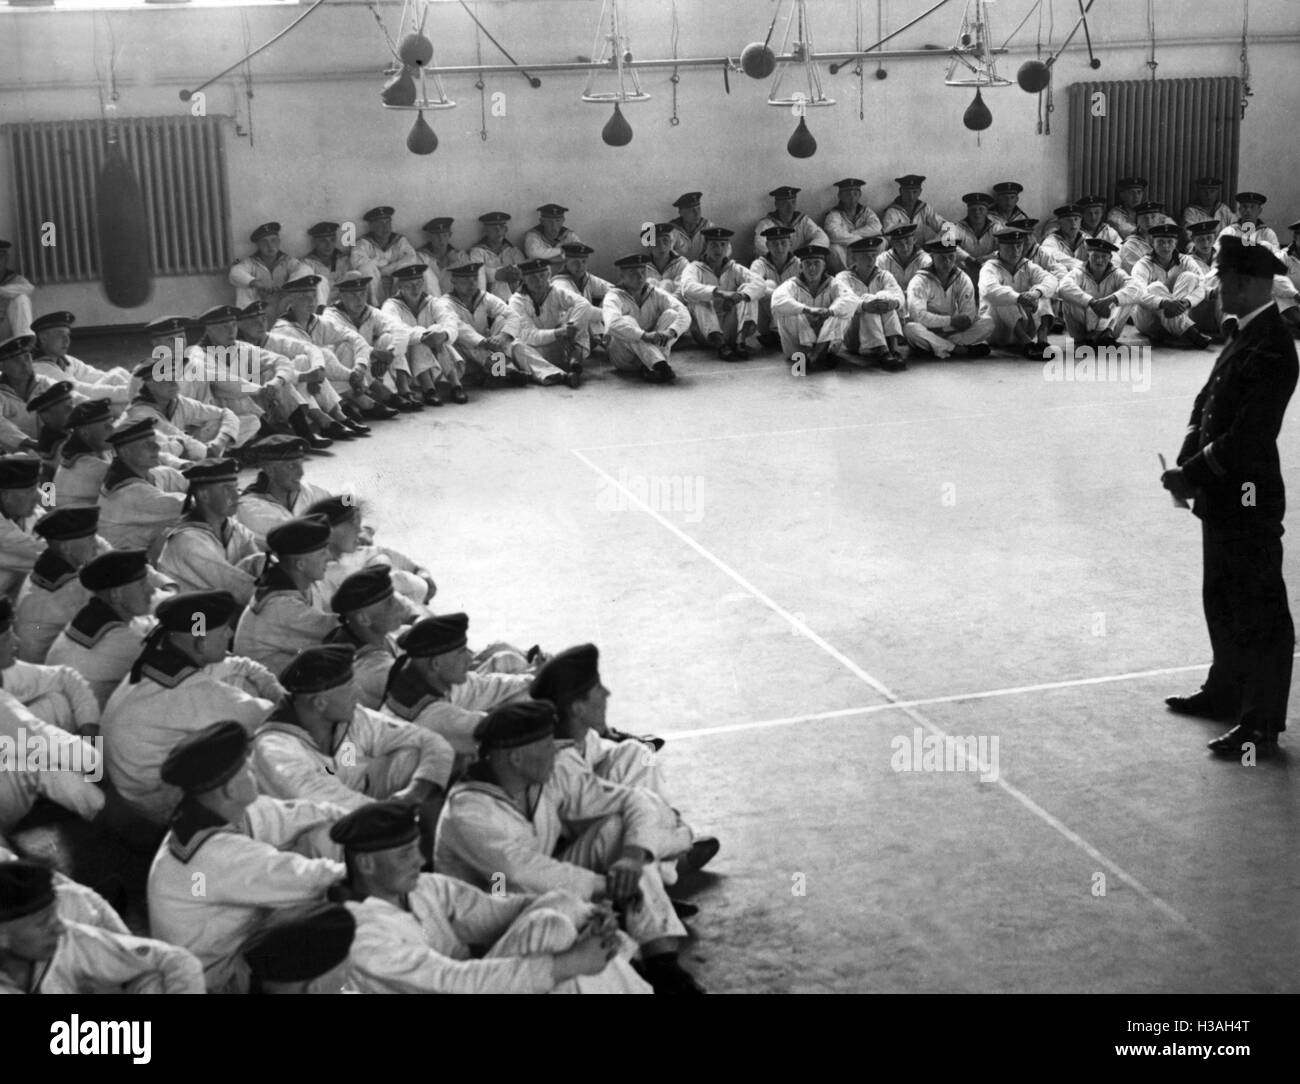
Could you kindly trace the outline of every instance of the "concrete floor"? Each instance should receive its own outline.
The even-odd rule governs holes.
[[[362,494],[381,541],[424,559],[440,582],[435,607],[470,613],[472,644],[500,638],[554,649],[589,639],[600,645],[613,726],[661,733],[676,800],[693,825],[718,834],[724,847],[701,884],[693,966],[714,991],[1295,992],[1300,986],[1298,794],[1290,755],[1252,768],[1214,758],[1203,745],[1223,728],[1169,715],[1162,697],[1198,688],[1209,651],[1199,604],[1199,525],[1159,488],[1158,450],[1172,461],[1214,352],[1155,351],[1150,391],[1123,384],[1048,383],[1039,364],[1009,359],[914,363],[907,374],[853,371],[792,378],[774,355],[731,366],[683,349],[676,386],[647,386],[600,369],[584,387],[504,390],[376,427],[374,437],[308,463],[309,479]],[[923,735],[982,736],[999,741],[997,781],[964,772],[894,772],[894,738],[909,745],[918,727]],[[1300,460],[1300,436],[1291,417],[1281,439],[1284,468]],[[1293,592],[1300,577],[1293,545],[1285,566]]]

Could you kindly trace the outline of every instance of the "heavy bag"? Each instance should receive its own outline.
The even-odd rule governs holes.
[[[152,273],[150,257],[150,236],[143,195],[138,181],[117,140],[109,140],[96,187],[96,209],[100,275],[104,293],[110,303],[119,308],[136,308],[145,304],[152,294]]]

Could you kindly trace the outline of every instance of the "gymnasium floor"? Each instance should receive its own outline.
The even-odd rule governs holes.
[[[1156,350],[1147,392],[1124,383],[1049,383],[1038,363],[1001,358],[915,363],[904,375],[862,370],[792,377],[774,354],[730,366],[694,349],[676,352],[677,385],[651,387],[600,368],[582,389],[533,388],[474,394],[474,401],[376,426],[374,437],[308,463],[308,477],[333,489],[351,486],[369,502],[380,540],[424,559],[440,581],[435,608],[469,612],[472,644],[499,638],[552,650],[589,639],[600,646],[612,726],[662,734],[674,797],[692,825],[719,835],[724,848],[700,881],[693,965],[710,991],[1282,992],[1300,990],[1298,795],[1288,755],[1250,767],[1214,758],[1203,745],[1225,727],[1168,714],[1162,697],[1198,688],[1209,656],[1199,600],[1199,524],[1159,487],[1157,451],[1172,460],[1215,351]],[[997,741],[997,756],[980,771],[894,771],[897,747],[948,734]],[[1294,406],[1281,440],[1284,469],[1300,460]],[[1300,580],[1294,544],[1286,565],[1293,594]]]

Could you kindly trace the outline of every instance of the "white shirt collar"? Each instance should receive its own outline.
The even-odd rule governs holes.
[[[1248,324],[1256,317],[1275,304],[1271,298],[1269,301],[1248,313],[1244,315],[1237,317],[1237,323],[1238,333],[1245,329]]]

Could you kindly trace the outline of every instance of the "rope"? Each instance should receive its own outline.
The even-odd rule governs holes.
[[[486,142],[488,138],[487,126],[486,99],[484,76],[481,68],[482,62],[481,35],[476,27],[476,58],[480,68],[475,86],[480,91],[481,121],[481,127],[480,136],[482,141]]]
[[[1008,44],[1023,27],[1036,10],[1040,12],[1039,24],[1041,33],[1041,10],[1042,0],[1035,0],[1035,2],[1027,12],[1025,16],[1003,43],[1001,48],[1005,49]]]
[[[859,80],[859,120],[865,120],[864,72],[862,60],[859,59],[853,73]],[[860,52],[862,45],[862,5],[861,0],[857,0],[855,7],[855,50]]]
[[[1155,81],[1158,64],[1156,60],[1156,30],[1154,0],[1147,0],[1147,18],[1150,37],[1151,54],[1146,66],[1150,69],[1152,81]]]
[[[675,61],[678,57],[678,46],[680,29],[677,0],[672,0],[671,7],[671,42],[672,56]],[[681,123],[678,114],[678,87],[680,80],[678,67],[674,65],[670,79],[672,90],[672,115],[669,122],[671,126],[677,126]]]
[[[780,0],[777,0],[776,9],[769,25],[769,29],[763,43],[765,47],[769,45],[779,14],[780,6]]]
[[[375,0],[369,0],[367,5],[380,28],[391,53],[396,61],[400,64],[401,63],[396,44],[388,32],[376,5]]]
[[[248,116],[248,135],[250,148],[255,147],[255,137],[253,121],[253,99],[254,95],[252,73],[249,61],[250,57],[246,55],[243,65],[243,70]],[[248,47],[251,42],[251,27],[248,21],[246,9],[241,8],[241,20],[244,38],[244,47],[247,53]]]
[[[877,49],[887,42],[923,20],[946,5],[951,0],[940,0],[936,4],[895,31],[882,38],[859,55],[831,65],[830,70],[831,74],[836,74],[851,61],[859,59],[863,55]]]
[[[461,6],[483,33],[503,55],[528,81],[534,89],[539,88],[541,84],[541,80],[532,76],[522,67],[518,63],[477,18],[464,0],[458,0]],[[322,0],[317,0],[318,4]]]
[[[877,0],[877,31],[878,35],[884,35],[886,22],[885,15],[885,0]],[[877,78],[883,78],[884,72],[883,61],[878,60],[877,65]]]
[[[1044,106],[1044,113],[1043,134],[1051,135],[1051,114],[1054,110],[1053,81],[1049,80],[1046,90],[1046,98]],[[1055,13],[1054,8],[1055,0],[1048,0],[1048,51],[1054,56],[1053,48],[1055,29]],[[1062,50],[1069,44],[1069,37],[1062,46]],[[1089,6],[1094,0],[1089,0]],[[1073,38],[1073,33],[1069,36]],[[1075,29],[1077,33],[1077,24]]]
[[[265,43],[219,73],[201,84],[192,91],[183,89],[180,93],[181,100],[189,101],[193,94],[205,88],[231,72],[265,50],[287,34],[312,14],[323,4],[326,0],[315,0],[311,7],[291,23]]]
[[[1243,0],[1243,21],[1240,58],[1241,64],[1242,95],[1241,104],[1241,115],[1244,120],[1248,103],[1247,99],[1253,95],[1250,85],[1250,70],[1248,52],[1249,0]]]

